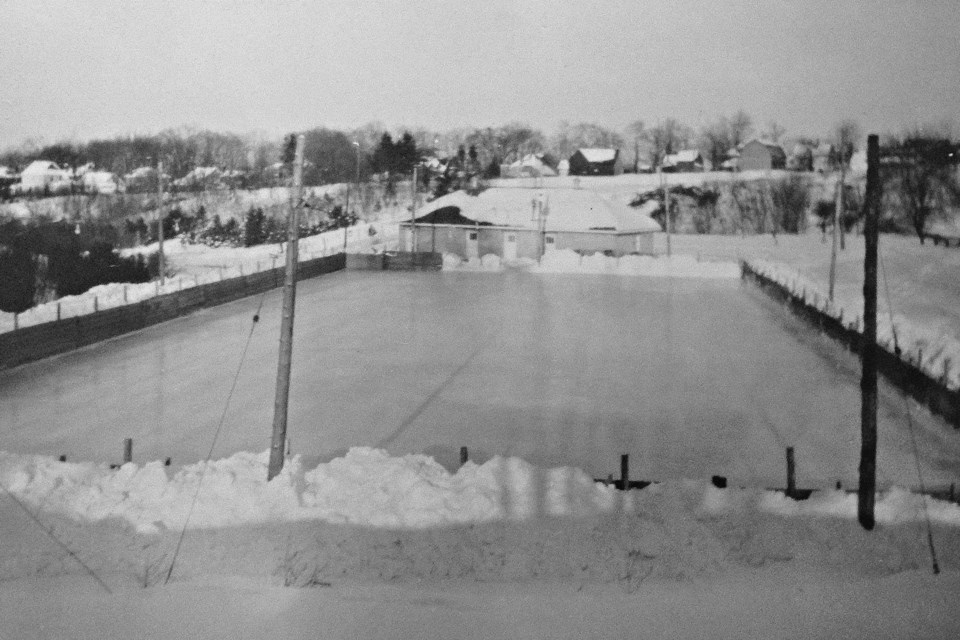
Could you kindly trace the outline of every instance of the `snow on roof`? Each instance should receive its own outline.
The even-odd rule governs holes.
[[[15,176],[14,172],[10,168],[6,166],[0,166],[0,178],[10,178]]]
[[[609,162],[615,159],[617,151],[616,149],[601,148],[582,148],[578,150],[589,163],[596,163]]]
[[[678,153],[666,156],[664,164],[668,166],[683,162],[687,163],[696,162],[699,157],[700,159],[700,152],[695,149],[680,150]]]
[[[740,150],[746,147],[746,146],[755,142],[760,144],[766,147],[771,148],[780,149],[782,152],[782,147],[778,144],[770,140],[762,138],[751,138],[739,146]]]
[[[66,175],[66,172],[59,168],[54,162],[45,160],[35,160],[28,165],[23,171],[21,175],[41,175],[55,173]]]
[[[661,227],[645,213],[606,198],[594,191],[583,189],[540,189],[490,188],[473,197],[460,190],[434,200],[420,212],[421,216],[426,216],[439,209],[450,206],[459,208],[461,215],[479,223],[487,223],[498,226],[539,229],[539,222],[533,218],[534,202],[539,200],[547,210],[545,231],[587,231],[591,229],[613,229],[619,232],[649,232],[660,231]]]

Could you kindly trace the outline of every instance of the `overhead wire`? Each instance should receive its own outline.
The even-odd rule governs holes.
[[[85,570],[108,594],[112,594],[112,591],[100,576],[82,560],[69,546],[53,533],[53,531],[44,525],[36,515],[0,481],[0,487],[13,502],[24,511],[31,520],[52,540],[59,546]]]
[[[902,393],[917,475],[921,492],[920,497],[926,528],[926,537],[932,565],[932,570],[935,575],[939,574],[940,570],[933,538],[931,521],[927,504],[927,493],[921,465],[919,458],[919,451],[909,401],[906,392]],[[887,302],[891,333],[894,341],[895,352],[899,355],[900,351],[898,338],[894,321],[892,302],[884,261],[878,244],[878,254]]]
[[[185,534],[195,508],[207,469],[207,464],[211,458],[223,426],[230,402],[235,391],[239,378],[252,338],[255,328],[259,320],[262,307],[267,292],[264,292],[261,297],[247,336],[230,389],[227,396],[222,413],[212,439],[210,447],[204,461],[193,497],[185,520],[178,539],[168,571],[164,580],[165,585],[169,582],[181,549]]]

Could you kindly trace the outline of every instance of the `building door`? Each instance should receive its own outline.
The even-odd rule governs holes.
[[[405,236],[405,251],[409,252],[413,251],[414,228],[412,226],[408,226],[407,229],[408,232]]]
[[[478,237],[478,231],[467,230],[466,249],[466,257],[468,260],[474,258],[479,258]]]
[[[504,235],[503,256],[503,260],[517,260],[517,235],[514,233],[507,233]]]

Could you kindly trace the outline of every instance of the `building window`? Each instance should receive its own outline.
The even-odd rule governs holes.
[[[551,236],[546,236],[545,241],[548,244],[554,244],[555,242],[555,238]]]
[[[477,240],[477,233],[475,232],[470,232],[468,236],[469,240]]]
[[[512,234],[509,234],[507,237],[507,241],[513,243],[511,242],[516,242],[516,235]]]

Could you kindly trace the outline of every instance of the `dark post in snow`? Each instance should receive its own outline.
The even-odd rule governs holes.
[[[411,219],[411,230],[412,236],[411,245],[411,252],[415,254],[418,250],[418,244],[416,228],[417,196],[417,167],[414,165],[412,176],[412,196]]]
[[[877,422],[877,368],[876,345],[877,277],[878,249],[878,219],[880,190],[879,175],[879,155],[878,136],[872,133],[868,138],[867,156],[868,166],[867,172],[865,222],[865,236],[866,250],[864,266],[864,328],[863,333],[861,393],[862,398],[861,417],[861,455],[859,467],[858,506],[858,520],[865,529],[870,530],[875,526],[874,512],[876,473]]]
[[[621,454],[621,489],[626,492],[629,488],[629,454]]]
[[[795,462],[794,447],[786,447],[787,480],[786,496],[793,498],[796,494],[795,469]]]
[[[284,461],[284,448],[286,440],[287,416],[290,379],[298,252],[298,214],[302,198],[302,176],[304,152],[304,136],[300,134],[297,138],[293,177],[293,191],[289,213],[286,263],[280,343],[273,426],[268,473],[268,481],[272,479],[281,471]]]
[[[132,462],[132,449],[133,443],[132,438],[125,438],[123,442],[123,463],[126,464]]]
[[[160,286],[164,285],[165,259],[163,245],[164,238],[163,219],[163,161],[158,159],[157,167],[158,189],[158,200],[157,204],[158,218],[158,265]]]

